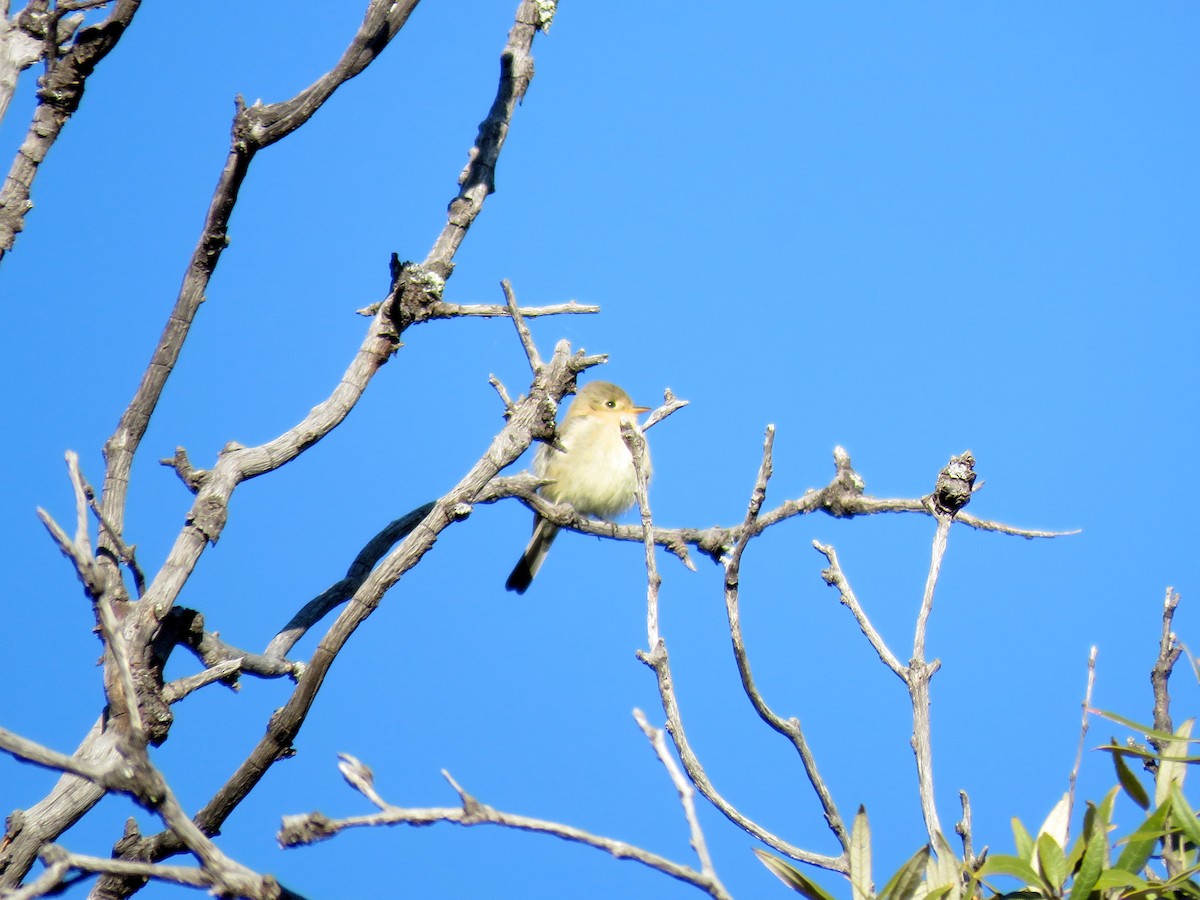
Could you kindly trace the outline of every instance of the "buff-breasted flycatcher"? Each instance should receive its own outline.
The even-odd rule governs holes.
[[[582,514],[611,520],[634,504],[637,479],[630,451],[622,438],[620,426],[623,419],[636,423],[636,416],[649,410],[636,405],[623,389],[609,382],[595,381],[582,386],[557,429],[559,449],[546,444],[539,446],[534,459],[533,470],[538,477],[554,480],[538,489],[543,497],[555,503],[568,503]],[[559,530],[558,526],[536,515],[533,536],[506,583],[506,589],[523,594],[531,584]],[[647,474],[651,471],[648,447],[646,453]]]

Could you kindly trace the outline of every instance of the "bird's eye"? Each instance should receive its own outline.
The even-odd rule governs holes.
[[[605,405],[609,408],[615,408],[616,404],[615,400],[611,400],[606,401]]]

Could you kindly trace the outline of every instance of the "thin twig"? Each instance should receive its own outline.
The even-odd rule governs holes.
[[[337,768],[347,782],[364,796],[379,809],[386,809],[389,805],[380,796],[374,788],[374,776],[372,770],[353,755],[346,753],[338,753],[339,762]]]
[[[61,16],[70,12],[88,10],[98,8],[106,5],[115,0],[60,0],[55,6],[55,12]]]
[[[907,669],[887,646],[885,641],[869,620],[841,567],[836,552],[832,546],[824,545],[814,540],[813,547],[825,557],[830,565],[821,574],[824,581],[839,591],[840,602],[850,610],[861,630],[883,663],[902,680],[906,680]]]
[[[1154,699],[1154,726],[1157,731],[1164,733],[1175,733],[1170,710],[1170,699],[1168,683],[1175,664],[1182,653],[1182,648],[1173,630],[1173,617],[1180,601],[1180,595],[1169,585],[1166,590],[1163,605],[1162,626],[1158,655],[1150,675]],[[1164,749],[1163,743],[1151,737],[1149,742],[1161,753]]]
[[[389,804],[377,813],[341,819],[331,819],[319,812],[284,817],[277,839],[283,847],[292,847],[327,839],[348,828],[388,826],[404,824],[420,826],[443,822],[465,826],[492,825],[549,835],[604,851],[618,859],[630,859],[703,890],[716,900],[724,900],[728,895],[722,892],[714,893],[714,881],[703,873],[622,841],[596,835],[568,825],[497,810],[481,802],[462,788],[444,769],[443,775],[459,795],[460,807],[406,808]]]
[[[963,858],[967,869],[974,871],[976,867],[976,861],[973,850],[973,828],[971,808],[968,793],[964,790],[959,790],[959,796],[962,812],[962,819],[955,825],[955,830],[961,839],[964,853]]]
[[[845,855],[834,857],[814,853],[788,843],[747,817],[716,790],[688,741],[675,692],[666,642],[660,638],[648,651],[638,651],[637,657],[655,672],[658,690],[666,718],[666,727],[689,779],[714,807],[742,830],[787,856],[823,868],[845,874],[848,870]],[[770,452],[773,429],[768,429],[764,447],[764,458],[746,519],[738,533],[739,548],[744,551],[749,527],[754,525],[765,494],[766,481],[770,470]],[[806,766],[811,763],[815,772],[815,764],[795,718],[785,725],[777,716],[773,719],[792,737]],[[735,581],[739,549],[733,549],[732,568],[727,564],[726,582]],[[731,627],[737,656],[741,629],[736,622],[736,605],[732,613]],[[726,546],[726,537],[715,541],[711,546]],[[751,682],[752,698],[762,702]],[[841,824],[834,809],[834,821]],[[673,399],[668,392],[668,407]],[[660,531],[654,537],[659,540]]]
[[[104,596],[98,596],[95,601],[99,621],[103,637],[116,670],[116,683],[120,686],[121,703],[117,708],[122,708],[129,721],[129,740],[140,748],[145,748],[146,736],[124,635],[119,628],[109,600]],[[110,705],[117,706],[114,697],[109,696]]]
[[[1090,725],[1090,714],[1096,671],[1097,647],[1093,645],[1090,650],[1087,663],[1087,675],[1084,699],[1082,705],[1082,712],[1079,738],[1075,760],[1068,779],[1069,788],[1068,793],[1068,819],[1074,807],[1075,790],[1079,772],[1081,767],[1086,736]]]
[[[73,774],[96,784],[103,784],[107,771],[77,756],[64,754],[22,737],[6,729],[0,728],[0,749],[14,757],[44,768]]]
[[[85,481],[84,486],[89,507],[96,518],[102,530],[115,548],[121,561],[125,563],[133,577],[136,593],[139,598],[144,594],[146,585],[144,573],[136,558],[136,548],[125,543],[123,538],[107,520],[97,499],[94,488]]]
[[[504,405],[504,416],[506,419],[511,417],[514,404],[503,383],[493,374],[489,374],[488,382],[497,392]]]
[[[690,842],[701,864],[701,873],[711,880],[712,889],[708,892],[715,897],[729,897],[716,873],[696,811],[693,787],[668,751],[663,731],[652,727],[640,709],[634,709],[633,714],[636,722],[647,738],[678,792],[690,833]]]
[[[647,575],[647,612],[648,646],[651,652],[657,647],[660,641],[658,606],[658,598],[661,580],[656,564],[652,517],[648,496],[648,480],[646,442],[642,433],[633,422],[626,420],[620,426],[622,437],[632,456],[637,481],[635,495],[641,518],[644,537],[644,556]]]
[[[60,54],[58,44],[70,35],[60,35],[56,22],[51,24],[43,37],[45,48],[40,54],[48,69],[39,82],[38,102],[25,137],[0,188],[0,262],[13,246],[17,235],[24,227],[26,214],[34,207],[30,200],[32,185],[42,163],[64,127],[78,107],[87,81],[99,64],[115,46],[130,25],[140,5],[140,0],[118,0],[103,22],[81,31],[65,54]],[[26,65],[33,61],[22,59]],[[71,24],[80,24],[75,18]]]
[[[465,316],[495,318],[512,316],[512,310],[508,304],[457,304],[443,301],[430,306],[431,318],[451,318]],[[556,315],[587,314],[597,314],[601,312],[601,306],[581,304],[573,300],[567,302],[533,307],[518,307],[517,312],[524,319]]]
[[[797,516],[821,512],[839,518],[892,513],[907,513],[934,516],[925,498],[876,498],[863,494],[863,481],[851,466],[846,452],[839,447],[835,449],[836,474],[825,487],[783,502],[777,507],[760,513],[754,525],[756,534]],[[534,512],[556,525],[586,534],[642,543],[645,537],[641,525],[616,525],[579,515],[570,508],[549,503],[535,491],[539,485],[523,476],[498,477],[476,501],[488,503],[515,496]],[[745,522],[730,526],[716,526],[704,529],[684,528],[670,529],[658,527],[654,531],[654,541],[687,562],[687,546],[692,545],[717,563],[728,554],[742,537]],[[972,517],[964,511],[955,516],[955,521],[976,528],[1033,539],[1068,536],[1079,532],[1032,531]],[[671,402],[654,411],[643,426],[643,431],[686,403],[672,398]]]
[[[906,681],[909,687],[913,716],[912,746],[916,762],[920,802],[925,823],[931,842],[935,841],[942,831],[937,811],[933,780],[932,746],[930,712],[930,680],[941,664],[936,661],[929,663],[925,657],[926,628],[932,609],[936,586],[953,516],[942,512],[936,512],[937,526],[932,546],[930,566],[915,629],[913,657],[906,669]]]
[[[906,677],[912,705],[913,730],[911,742],[916,762],[920,803],[930,842],[935,846],[944,839],[937,811],[933,779],[932,745],[930,711],[930,680],[940,666],[939,661],[927,662],[925,652],[927,625],[932,611],[936,587],[946,550],[950,527],[970,498],[976,487],[975,459],[969,450],[951,458],[938,474],[933,492],[924,500],[937,522],[931,553],[931,561],[915,627],[913,656],[906,670]]]
[[[849,871],[843,854],[836,857],[815,853],[794,845],[766,829],[746,816],[718,792],[702,766],[687,737],[674,688],[666,642],[661,640],[656,650],[650,653],[639,650],[636,657],[656,673],[657,687],[666,717],[666,730],[671,737],[688,777],[704,797],[723,815],[743,831],[781,853],[794,859],[831,871],[845,874]]]
[[[332,70],[286,102],[248,107],[239,99],[235,113],[229,151],[173,309],[137,390],[104,448],[107,464],[102,496],[105,516],[115,534],[123,533],[126,501],[133,460],[169,377],[175,367],[201,303],[206,299],[209,282],[228,243],[228,224],[253,157],[261,150],[285,137],[307,122],[341,85],[361,72],[379,55],[405,22],[418,0],[371,0],[358,31]],[[136,0],[120,0],[110,19],[124,6],[137,6]]]
[[[913,658],[923,662],[925,658],[925,646],[928,621],[933,605],[936,585],[940,574],[940,570],[947,546],[949,531],[953,520],[951,516],[937,515],[937,525],[932,548],[930,565],[918,615],[914,636]]]
[[[685,406],[689,405],[689,401],[676,398],[671,390],[668,388],[664,390],[664,403],[652,411],[640,429],[644,432]]]
[[[195,821],[205,833],[216,833],[230,813],[278,760],[285,757],[305,720],[330,667],[351,636],[378,607],[387,591],[430,550],[444,529],[468,516],[475,497],[501,469],[515,461],[528,446],[534,424],[541,416],[539,397],[561,397],[583,366],[594,364],[594,359],[573,354],[565,340],[558,345],[529,395],[515,405],[514,414],[477,462],[451,490],[438,499],[416,527],[375,564],[319,642],[305,672],[285,704],[275,712],[267,730],[246,759],[195,816]],[[155,861],[182,850],[180,839],[169,830],[136,842],[122,855]]]
[[[258,448],[227,444],[214,468],[187,483],[198,494],[168,558],[123,627],[131,647],[148,648],[207,546],[219,537],[225,525],[230,497],[241,481],[275,470],[298,456],[335,428],[355,405],[375,372],[395,351],[403,326],[423,310],[405,304],[433,304],[441,299],[430,275],[448,276],[456,249],[494,186],[494,167],[512,114],[533,73],[529,47],[540,20],[534,0],[523,0],[501,59],[501,78],[494,104],[480,131],[443,232],[426,259],[427,272],[416,266],[410,281],[398,285],[395,305],[404,314],[385,322],[384,305],[334,392],[291,430]],[[228,223],[253,154],[303,125],[340,85],[363,70],[384,48],[414,8],[416,0],[371,0],[361,27],[334,69],[288,102],[237,108],[229,154],[176,302],[142,382],[105,447],[107,466],[101,504],[108,527],[102,532],[100,564],[108,573],[119,556],[109,537],[122,534],[132,463],[227,241]],[[431,512],[426,528],[392,551],[360,589],[351,614],[339,616],[318,651],[318,658],[283,709],[273,718],[267,734],[231,780],[195,818],[202,830],[212,834],[276,759],[283,758],[306,715],[328,667],[351,633],[373,611],[383,593],[423,556],[442,529],[468,515],[473,495],[523,450],[539,413],[527,405],[514,414],[515,425],[501,434],[467,476]],[[94,792],[76,799],[63,790],[41,803],[24,834],[38,839],[19,839],[0,852],[1,884],[22,880],[41,841],[52,839],[96,802]],[[125,856],[152,861],[194,846],[194,838],[169,820],[167,832],[129,842]],[[538,386],[543,396],[561,397],[577,373],[597,360],[570,355],[565,343]],[[79,753],[101,752],[109,760],[122,752],[88,735]],[[136,8],[136,0],[117,0],[118,10]],[[96,890],[126,891],[103,880]],[[61,545],[72,545],[63,533]]]
[[[242,659],[233,659],[218,663],[198,673],[181,678],[164,685],[162,694],[164,701],[170,704],[176,703],[195,691],[209,684],[226,679],[241,671]]]
[[[486,117],[480,124],[475,142],[468,155],[468,162],[458,177],[459,193],[450,203],[446,224],[426,257],[425,265],[446,276],[448,263],[453,259],[467,232],[484,206],[485,198],[496,190],[495,177],[497,160],[503,148],[514,113],[524,96],[534,75],[534,66],[531,51],[535,35],[542,29],[544,21],[538,0],[521,0],[500,61],[500,77],[497,92]]]
[[[507,279],[502,279],[501,284],[506,300],[506,307],[509,315],[512,319],[521,343],[524,349],[532,371],[535,376],[541,371],[543,365],[529,329],[526,325],[517,303],[511,284]]]
[[[744,691],[758,715],[768,726],[790,741],[800,757],[807,777],[821,804],[826,822],[845,853],[849,850],[849,835],[832,795],[822,777],[799,720],[795,716],[785,720],[770,708],[754,680],[740,623],[740,562],[755,532],[759,515],[766,497],[767,486],[773,470],[773,446],[775,430],[773,425],[768,425],[765,433],[762,458],[739,539],[725,564],[724,597],[735,660]]]
[[[335,608],[348,600],[360,586],[373,568],[395,544],[420,524],[435,505],[431,502],[422,505],[390,523],[373,536],[356,556],[347,569],[346,575],[309,602],[281,629],[264,650],[264,657],[282,659],[309,629]]]

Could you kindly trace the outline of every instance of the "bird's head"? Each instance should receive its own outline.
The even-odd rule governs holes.
[[[567,418],[583,416],[609,418],[618,421],[622,418],[634,419],[637,414],[648,412],[649,408],[636,406],[627,392],[615,384],[602,381],[594,381],[588,383],[581,388],[568,410]]]

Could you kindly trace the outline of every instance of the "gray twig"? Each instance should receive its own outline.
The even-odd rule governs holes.
[[[282,847],[292,847],[328,839],[349,828],[403,825],[422,826],[442,822],[464,826],[491,825],[548,835],[604,851],[618,859],[630,859],[703,890],[716,900],[727,900],[728,896],[715,877],[625,842],[601,836],[567,825],[498,810],[483,803],[467,792],[447,771],[443,770],[443,776],[459,796],[459,807],[407,808],[385,803],[378,813],[333,820],[319,812],[285,816],[277,838]]]
[[[1074,807],[1076,783],[1081,766],[1086,736],[1089,730],[1092,699],[1096,672],[1097,647],[1093,645],[1090,650],[1087,663],[1087,674],[1085,694],[1082,704],[1082,710],[1080,732],[1076,756],[1068,780],[1069,785],[1068,796],[1068,820]]]
[[[714,898],[726,898],[730,897],[716,873],[696,811],[693,787],[668,751],[663,731],[652,727],[640,709],[634,709],[633,714],[639,727],[646,736],[660,761],[666,770],[679,795],[685,818],[689,826],[690,842],[701,864],[701,874],[708,879],[707,893]]]

